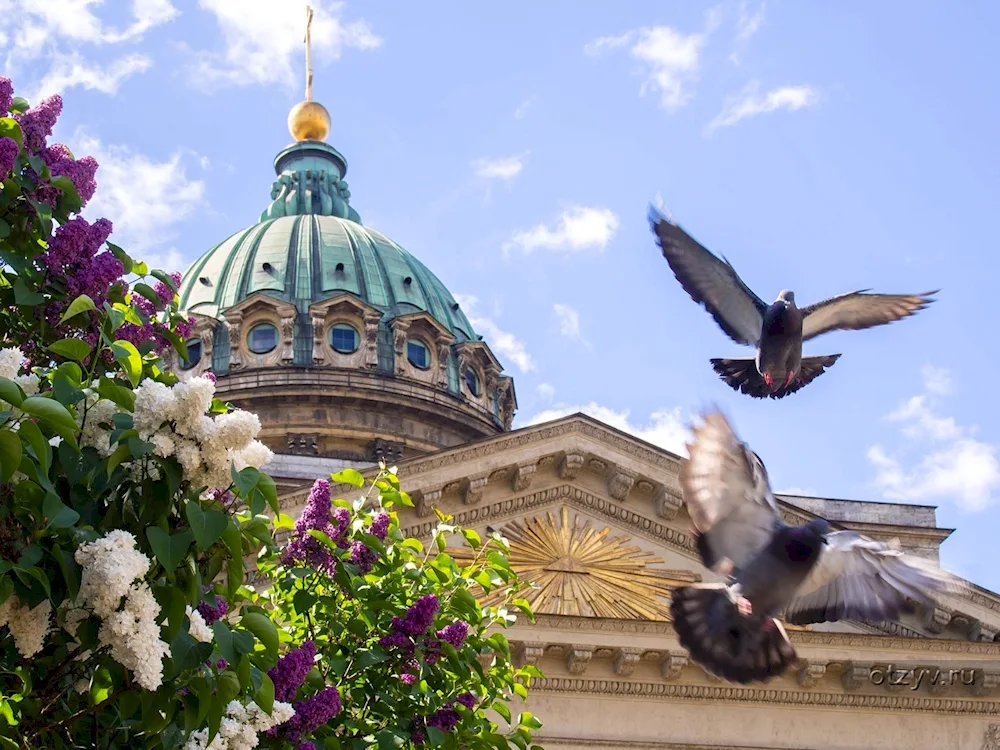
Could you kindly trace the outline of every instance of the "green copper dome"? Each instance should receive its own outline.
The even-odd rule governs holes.
[[[328,144],[309,140],[286,148],[274,159],[277,176],[271,191],[272,204],[262,213],[259,223],[234,234],[199,258],[184,275],[180,290],[180,305],[188,312],[218,318],[231,307],[260,292],[295,305],[300,316],[307,316],[310,305],[348,292],[383,313],[384,323],[399,315],[420,311],[428,313],[454,335],[456,342],[480,340],[454,298],[441,281],[410,253],[377,231],[364,227],[357,212],[349,205],[350,193],[343,178],[347,170],[346,159]]]

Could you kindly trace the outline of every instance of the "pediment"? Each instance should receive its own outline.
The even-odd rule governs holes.
[[[281,318],[294,318],[297,312],[295,305],[262,292],[257,292],[226,310],[223,315],[227,321],[237,322],[248,317],[255,311],[261,309],[272,310]]]
[[[309,306],[309,315],[314,318],[324,318],[332,314],[343,313],[357,316],[363,319],[368,318],[373,318],[377,321],[382,315],[381,311],[350,293],[338,293],[338,294],[314,303]]]

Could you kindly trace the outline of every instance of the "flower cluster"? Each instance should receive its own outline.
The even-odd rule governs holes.
[[[29,658],[42,650],[45,637],[49,628],[49,618],[51,611],[51,603],[47,598],[30,609],[12,593],[0,607],[0,627],[7,626],[14,639],[17,650],[25,658]]]
[[[75,606],[67,615],[66,628],[74,636],[81,620],[87,618],[87,608],[102,621],[98,636],[100,645],[110,647],[111,657],[134,673],[139,684],[147,690],[156,690],[162,682],[162,658],[169,653],[169,646],[159,638],[160,630],[155,621],[161,611],[147,583],[141,580],[149,570],[150,560],[135,548],[135,536],[123,530],[114,530],[92,543],[83,544],[76,550],[75,559],[82,568],[81,583]]]
[[[275,700],[270,716],[253,702],[245,706],[234,699],[226,706],[226,715],[222,720],[218,733],[211,743],[208,743],[208,729],[193,732],[184,746],[184,750],[250,750],[259,744],[258,733],[272,731],[293,717],[293,710],[290,704]]]
[[[325,479],[317,479],[311,489],[305,508],[295,523],[294,532],[282,555],[282,562],[286,565],[307,565],[319,571],[332,575],[335,569],[336,561],[330,549],[319,540],[309,534],[310,530],[321,531],[342,548],[347,546],[346,536],[350,523],[350,512],[344,507],[331,508],[331,483]]]
[[[268,673],[273,683],[276,700],[287,701],[294,699],[297,691],[304,683],[309,672],[312,668],[316,653],[316,647],[314,642],[310,640],[303,643],[302,646],[285,654]]]
[[[163,334],[167,327],[157,319],[158,309],[154,301],[149,300],[139,294],[133,294],[130,301],[148,320],[140,326],[134,323],[125,323],[115,333],[116,339],[130,342],[137,347],[148,341],[154,341],[154,351],[161,354],[171,347],[171,341]],[[153,291],[163,307],[174,301],[175,294],[171,286],[161,281],[153,287]],[[175,332],[178,337],[185,339],[190,335],[193,328],[192,320],[179,322]],[[172,272],[171,277],[175,287],[180,286],[182,276],[178,273]],[[216,378],[212,374],[210,380],[214,383]],[[208,372],[202,377],[208,377]]]
[[[205,620],[199,611],[193,610],[190,606],[186,606],[186,614],[189,620],[189,634],[197,641],[204,643],[212,643],[214,636],[212,629],[208,627]]]
[[[16,114],[14,118],[18,123],[22,131],[25,149],[31,153],[37,153],[46,148],[46,140],[51,134],[54,126],[62,110],[63,102],[61,96],[53,95],[43,100],[35,106],[20,114]]]
[[[386,512],[381,510],[374,518],[371,523],[369,530],[370,534],[381,540],[385,540],[390,524],[390,515]]]
[[[271,732],[268,736],[275,736],[279,731],[283,739],[291,743],[298,743],[304,735],[309,734],[327,723],[341,711],[342,705],[338,689],[332,685],[294,705],[294,716],[288,721]]]
[[[148,379],[143,381],[137,389],[133,414],[133,424],[141,439],[153,444],[153,454],[162,458],[174,456],[181,465],[185,478],[195,487],[225,488],[231,483],[230,461],[240,470],[248,466],[259,468],[271,460],[273,453],[255,438],[261,428],[257,415],[238,409],[212,418],[207,413],[214,397],[215,384],[209,379],[199,377],[170,386]],[[113,449],[110,443],[111,420],[119,407],[108,401],[93,400],[86,413],[81,442],[97,449],[103,455],[110,455]],[[155,466],[149,465],[147,470],[153,479],[159,477]]]
[[[207,625],[211,625],[225,616],[229,610],[228,602],[223,598],[213,594],[215,605],[211,604],[206,600],[198,604],[197,609]]]

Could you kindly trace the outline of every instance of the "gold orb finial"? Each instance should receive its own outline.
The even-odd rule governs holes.
[[[324,141],[329,134],[331,126],[330,114],[323,105],[311,100],[305,100],[294,106],[288,115],[288,127],[293,138],[299,142],[307,140]]]

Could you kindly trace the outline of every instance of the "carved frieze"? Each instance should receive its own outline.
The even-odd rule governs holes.
[[[593,655],[593,650],[588,646],[578,646],[574,645],[569,648],[566,662],[567,670],[572,674],[583,674],[590,662]]]
[[[468,477],[462,481],[461,488],[463,504],[472,505],[477,503],[481,500],[489,479],[488,473],[481,473]]]
[[[937,607],[932,607],[927,610],[924,625],[929,632],[935,634],[940,634],[950,624],[952,617],[952,612],[948,610]]]
[[[545,649],[543,643],[537,642],[522,642],[513,649],[513,653],[515,665],[519,668],[528,665],[536,665],[543,655]]]
[[[683,497],[680,493],[665,485],[661,484],[655,492],[654,499],[654,506],[657,516],[666,520],[673,520],[683,505]]]
[[[558,474],[561,479],[575,479],[579,470],[583,467],[584,461],[584,456],[577,453],[566,453],[560,461],[558,469]]]
[[[390,466],[402,459],[404,449],[404,445],[399,442],[385,440],[381,438],[376,438],[369,444],[369,459],[375,462],[382,461]]]
[[[622,647],[618,649],[615,653],[613,665],[613,670],[616,675],[621,676],[631,676],[642,655],[642,650],[637,648]]]
[[[636,473],[622,467],[617,466],[612,468],[608,475],[608,493],[615,499],[621,501],[626,500],[636,480]]]
[[[660,672],[663,679],[667,681],[675,681],[679,679],[684,668],[689,663],[689,658],[686,652],[677,651],[668,653],[663,659],[660,664]]]
[[[512,475],[512,490],[515,492],[520,492],[528,488],[537,469],[537,465],[535,461],[532,461],[519,464],[513,468]]]
[[[797,672],[797,683],[804,688],[809,689],[813,688],[823,677],[826,671],[826,664],[806,663]]]
[[[293,455],[304,455],[315,456],[319,455],[318,438],[318,434],[310,434],[288,433],[286,441],[286,448],[287,452]]]

